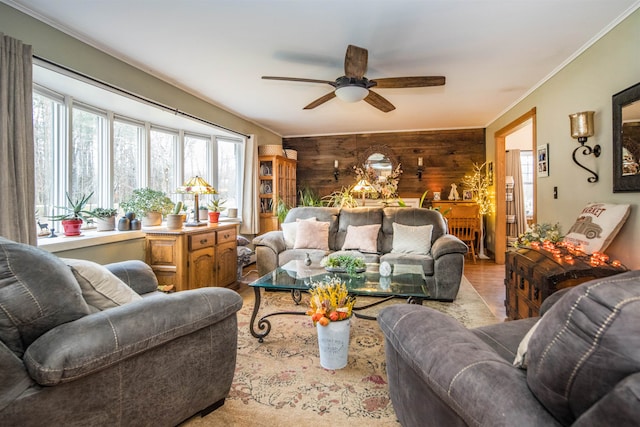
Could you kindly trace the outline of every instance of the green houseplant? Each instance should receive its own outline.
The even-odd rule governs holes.
[[[79,199],[73,200],[67,191],[66,198],[69,204],[66,206],[57,206],[56,209],[61,209],[64,213],[48,217],[51,218],[50,219],[61,222],[66,236],[76,236],[80,235],[80,231],[83,221],[88,221],[93,216],[91,212],[85,209],[88,203],[94,193],[92,192],[86,197],[83,193]]]
[[[117,213],[117,209],[111,208],[96,208],[91,211],[91,215],[96,221],[97,231],[110,231],[115,229],[115,220]]]
[[[126,212],[132,212],[141,217],[144,226],[149,226],[160,225],[162,222],[162,216],[167,214],[173,210],[174,204],[172,200],[162,191],[158,190],[154,190],[148,187],[135,189],[130,197],[121,203],[121,208]]]
[[[226,201],[226,199],[214,198],[207,204],[209,222],[213,223],[217,223],[219,220],[220,213],[226,209],[226,207],[222,206]]]

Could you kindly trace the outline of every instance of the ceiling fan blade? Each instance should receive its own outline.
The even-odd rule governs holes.
[[[304,109],[312,109],[336,97],[335,92],[331,92],[317,99],[306,106],[305,105]]]
[[[304,82],[328,84],[334,87],[336,86],[335,81],[320,80],[314,79],[301,78],[289,77],[264,76],[263,77],[262,75],[262,79],[273,80],[287,81]]]
[[[401,77],[389,78],[373,79],[376,88],[408,88],[419,87],[440,86],[445,84],[445,77],[441,76],[424,76],[420,77],[416,76],[417,77]]]
[[[396,107],[383,97],[380,95],[370,90],[369,91],[369,95],[363,100],[371,105],[386,113],[392,111]]]
[[[349,45],[346,52],[344,65],[345,71],[345,76],[348,77],[362,78],[366,72],[368,59],[368,53],[367,49],[361,48],[353,45]]]

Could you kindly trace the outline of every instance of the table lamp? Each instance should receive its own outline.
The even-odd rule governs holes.
[[[195,218],[190,222],[185,224],[185,226],[202,226],[206,225],[206,222],[200,222],[199,217],[199,194],[217,194],[216,190],[202,178],[198,176],[194,176],[185,182],[183,186],[178,188],[178,193],[194,194],[194,199],[195,207],[194,205]]]

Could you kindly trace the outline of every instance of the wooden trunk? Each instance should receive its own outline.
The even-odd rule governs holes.
[[[626,271],[623,267],[614,267],[610,264],[594,267],[590,265],[588,257],[574,258],[571,263],[561,259],[554,258],[550,252],[540,249],[522,248],[515,251],[511,251],[506,253],[505,278],[506,297],[505,302],[507,317],[512,320],[538,316],[541,303],[551,294],[561,289],[574,286],[590,280],[620,273]]]

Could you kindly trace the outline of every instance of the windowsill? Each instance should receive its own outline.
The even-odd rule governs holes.
[[[95,246],[112,243],[143,238],[146,236],[145,230],[149,231],[161,229],[165,228],[164,223],[162,226],[152,227],[146,227],[141,230],[125,231],[112,231],[100,232],[95,229],[83,230],[80,236],[74,236],[72,237],[64,236],[63,232],[57,233],[58,237],[52,238],[46,236],[42,237],[38,237],[38,247],[52,253]],[[219,222],[228,224],[230,223],[241,224],[240,219],[223,217]]]
[[[61,231],[56,238],[44,237],[38,237],[38,247],[53,253],[58,252],[82,248],[135,239],[144,238],[145,234],[144,230],[124,231],[113,231],[99,232],[94,229],[89,230],[82,230],[81,236],[66,237]]]

